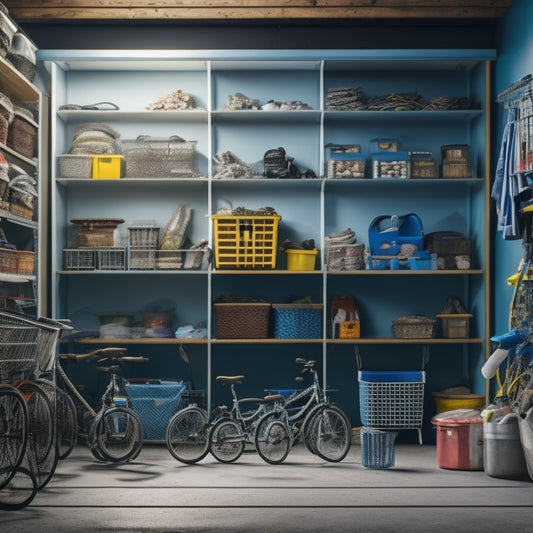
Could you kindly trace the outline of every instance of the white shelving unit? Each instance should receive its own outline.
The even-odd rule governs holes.
[[[119,131],[123,140],[145,134],[163,138],[175,134],[197,143],[199,178],[98,180],[64,179],[52,164],[52,315],[73,317],[86,308],[99,312],[138,311],[155,300],[166,299],[175,303],[179,324],[207,320],[209,339],[131,339],[126,343],[163,353],[153,371],[166,373],[183,372],[172,345],[187,343],[196,361],[197,380],[217,402],[224,392],[211,387],[215,374],[246,373],[249,392],[276,385],[286,389],[293,381],[294,359],[298,355],[319,360],[324,382],[340,391],[338,400],[357,423],[356,376],[353,352],[355,342],[371,366],[395,364],[410,367],[419,364],[419,345],[432,349],[427,388],[437,390],[466,381],[476,393],[485,388],[478,371],[486,356],[490,316],[489,177],[490,62],[496,57],[492,50],[393,50],[362,51],[346,50],[152,51],[69,51],[41,50],[38,55],[51,75],[52,155],[67,153],[75,127],[84,122],[104,122]],[[66,246],[68,221],[75,217],[123,217],[128,225],[139,219],[152,219],[163,227],[176,206],[183,201],[194,209],[188,235],[193,242],[213,236],[209,215],[221,207],[274,207],[281,216],[279,241],[314,239],[322,251],[325,235],[351,227],[359,241],[368,244],[368,225],[377,215],[418,213],[425,233],[442,230],[460,231],[471,238],[473,266],[468,270],[328,271],[321,255],[314,272],[286,271],[284,254],[279,253],[276,271],[110,271],[76,272],[62,270],[61,253]],[[473,178],[324,180],[325,148],[328,143],[359,144],[369,160],[371,138],[398,137],[403,151],[431,151],[439,161],[441,145],[467,143],[472,151]],[[293,296],[308,296],[324,305],[322,339],[246,339],[235,341],[216,339],[211,303],[217,295],[230,293],[260,297],[277,304]],[[334,111],[324,108],[327,90],[336,87],[361,87],[368,96],[417,91],[428,100],[444,94],[470,98],[473,109],[446,111]],[[390,321],[395,317],[416,313],[436,316],[450,295],[459,296],[474,315],[470,339],[393,339]],[[266,150],[283,146],[302,172],[310,168],[319,179],[286,179],[214,180],[213,155],[228,150],[250,164],[260,162]],[[362,339],[329,339],[329,304],[334,295],[354,295],[362,320]],[[313,110],[291,111],[226,111],[227,97],[239,92],[260,102],[300,100]],[[199,109],[181,112],[145,111],[146,104],[178,88],[192,94]],[[104,101],[119,105],[119,111],[59,111],[62,103],[89,104]],[[84,338],[79,344],[125,343],[124,339]]]

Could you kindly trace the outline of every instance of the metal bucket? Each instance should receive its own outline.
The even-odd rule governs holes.
[[[533,407],[531,407],[524,418],[519,418],[519,427],[520,437],[530,479],[533,480]]]
[[[484,460],[484,469],[486,474],[492,477],[509,479],[524,478],[528,478],[528,471],[523,448],[521,442],[517,415],[512,413],[507,415],[498,423],[483,423],[484,442],[483,444]]]

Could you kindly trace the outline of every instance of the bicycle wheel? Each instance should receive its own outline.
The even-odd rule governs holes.
[[[310,422],[310,436],[314,438],[316,454],[323,459],[332,462],[338,462],[343,460],[349,451],[351,443],[351,428],[349,420],[345,413],[341,409],[336,406],[328,405],[324,405],[316,412]]]
[[[50,401],[45,390],[34,382],[25,380],[20,383],[17,387],[26,400],[29,417],[29,437],[26,454],[32,456],[35,467],[35,474],[38,489],[42,489],[49,482],[56,470],[58,459],[58,455],[55,412],[54,407]]]
[[[166,438],[167,448],[175,459],[187,464],[193,464],[203,459],[208,454],[208,415],[206,411],[196,406],[191,406],[179,411],[169,421],[166,432]]]
[[[104,410],[95,422],[91,439],[96,445],[96,449],[100,452],[104,459],[111,462],[127,462],[132,460],[138,456],[142,447],[143,443],[144,432],[141,420],[137,414],[129,408],[120,406],[114,406]]]
[[[4,510],[8,511],[22,509],[32,502],[38,490],[36,477],[33,472],[34,468],[27,466],[23,460],[23,464],[17,467],[14,472],[14,476],[10,479],[9,483],[0,490],[0,510]]]
[[[8,385],[0,385],[0,489],[7,485],[14,475],[23,458],[27,446],[28,424],[28,411],[26,401],[20,392],[16,389]]]
[[[292,446],[292,440],[290,431],[285,422],[276,418],[276,414],[266,414],[258,423],[255,434],[255,447],[260,457],[269,464],[280,464],[285,460]]]
[[[35,381],[47,394],[49,398],[55,406],[57,430],[57,434],[58,456],[59,460],[65,459],[72,451],[77,442],[78,434],[77,412],[74,402],[69,394],[52,382],[44,379],[39,379]]]
[[[209,445],[209,450],[214,457],[220,462],[225,463],[230,463],[235,461],[244,453],[245,445],[241,425],[235,421],[230,419],[219,419],[212,427],[208,437]]]

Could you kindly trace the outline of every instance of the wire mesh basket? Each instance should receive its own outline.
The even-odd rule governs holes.
[[[160,228],[156,226],[128,226],[129,236],[129,243],[131,247],[152,248],[156,248],[158,244]]]
[[[375,371],[359,371],[359,389],[361,420],[364,426],[386,429],[416,429],[422,426],[425,377],[425,371],[405,371],[397,372]]]
[[[157,251],[155,248],[137,247],[129,247],[128,252],[128,270],[156,270],[156,257]]]
[[[55,359],[55,352],[58,338],[63,328],[61,326],[34,320],[15,314],[0,311],[0,371],[3,381],[10,373],[20,373],[35,369],[36,373],[50,371],[53,367]]]
[[[96,257],[95,250],[91,248],[78,248],[74,249],[63,249],[63,270],[94,270],[96,267]]]
[[[97,259],[97,270],[125,270],[126,266],[126,247],[100,247],[96,249]]]

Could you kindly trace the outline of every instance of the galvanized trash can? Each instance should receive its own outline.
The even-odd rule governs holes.
[[[508,479],[528,478],[528,471],[523,448],[521,443],[519,427],[517,415],[513,413],[509,413],[498,422],[485,422],[483,425],[483,437],[484,469],[486,474],[492,477]]]
[[[533,481],[533,407],[531,407],[524,418],[519,418],[519,427],[520,437],[527,466],[529,476]]]

